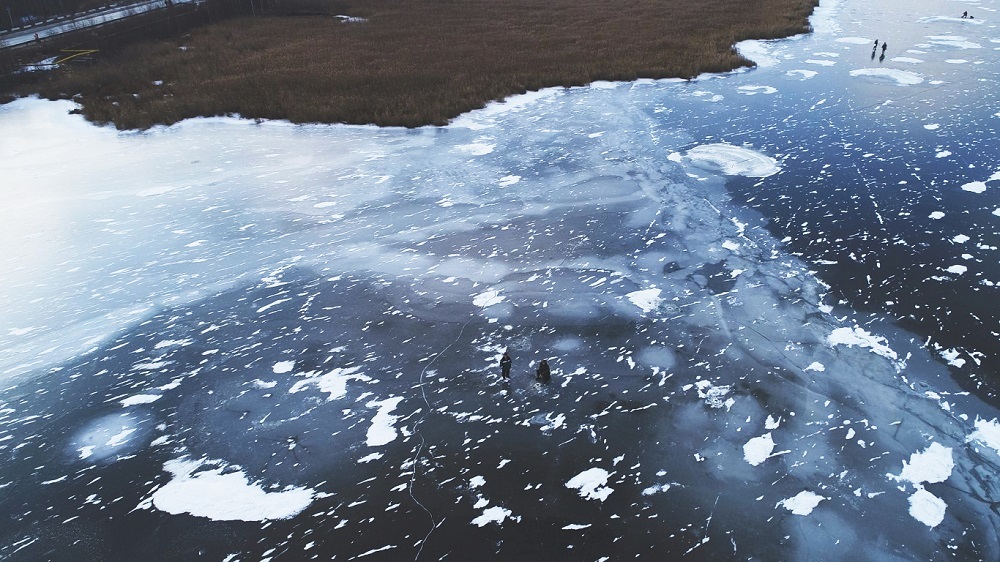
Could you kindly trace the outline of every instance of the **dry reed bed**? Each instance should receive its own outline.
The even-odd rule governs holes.
[[[262,17],[231,20],[198,29],[183,38],[136,45],[98,63],[57,73],[47,83],[33,87],[51,98],[79,94],[86,118],[126,129],[173,123],[194,116],[238,114],[250,118],[287,119],[291,121],[415,126],[444,123],[462,113],[510,95],[551,86],[581,85],[597,80],[630,80],[638,78],[692,77],[704,72],[725,71],[750,64],[731,48],[735,42],[750,38],[777,38],[808,31],[807,19],[818,0],[384,0],[351,3],[350,14],[369,18],[366,23],[343,23],[332,17]]]

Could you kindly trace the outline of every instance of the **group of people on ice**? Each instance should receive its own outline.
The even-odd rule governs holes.
[[[546,384],[551,380],[551,371],[546,359],[542,359],[536,369],[536,381]],[[512,358],[506,350],[500,360],[501,376],[502,380],[506,381],[510,379],[510,375],[512,364]]]

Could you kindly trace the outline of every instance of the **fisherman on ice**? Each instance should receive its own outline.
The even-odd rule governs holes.
[[[512,363],[512,359],[506,350],[500,360],[501,374],[503,380],[509,380]]]

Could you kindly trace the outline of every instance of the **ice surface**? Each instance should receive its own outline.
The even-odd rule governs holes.
[[[135,134],[87,125],[68,102],[24,100],[0,107],[2,226],[0,288],[0,506],[13,515],[0,530],[0,558],[47,559],[54,553],[100,552],[114,559],[350,559],[535,558],[744,560],[999,559],[996,373],[998,263],[996,115],[997,62],[984,55],[997,37],[993,26],[917,19],[953,11],[924,0],[910,10],[873,2],[822,2],[808,37],[739,45],[760,66],[722,76],[547,90],[495,103],[446,127],[409,130],[202,119]],[[496,359],[507,349],[514,359],[511,381],[500,382]],[[534,380],[543,357],[553,366],[551,384]],[[888,59],[871,57],[874,38],[890,41]]]

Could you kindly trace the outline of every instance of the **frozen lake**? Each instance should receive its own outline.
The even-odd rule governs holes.
[[[810,36],[740,46],[758,69],[689,81],[646,81],[531,93],[461,117],[448,127],[412,130],[199,119],[138,134],[95,127],[69,113],[72,103],[23,100],[0,107],[0,229],[0,511],[0,558],[15,560],[666,560],[1000,560],[999,288],[1000,216],[1000,68],[997,0],[890,2],[823,1]],[[512,380],[501,384],[497,362],[505,349],[513,356]],[[550,385],[535,383],[534,368],[545,357],[553,367]]]

